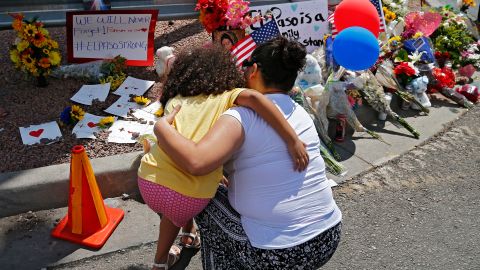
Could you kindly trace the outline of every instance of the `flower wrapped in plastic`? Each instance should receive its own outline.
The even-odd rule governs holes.
[[[380,113],[383,113],[389,116],[391,120],[395,125],[399,124],[405,128],[414,135],[415,138],[419,138],[420,134],[410,124],[391,109],[389,102],[385,97],[385,93],[383,90],[383,88],[377,80],[375,76],[371,71],[366,71],[358,76],[352,72],[347,75],[348,82],[349,80],[361,93],[366,102],[375,110]]]
[[[419,107],[422,112],[429,113],[429,109],[424,107],[421,103],[417,101],[413,95],[405,90],[403,85],[398,81],[396,76],[395,76],[393,64],[390,60],[385,60],[379,64],[378,63],[377,70],[375,76],[379,83],[383,86],[390,89],[395,89],[394,94],[403,100],[407,102],[412,102],[419,106]],[[410,74],[413,72],[409,69],[405,70],[402,70],[402,74]],[[396,71],[400,73],[400,70]]]

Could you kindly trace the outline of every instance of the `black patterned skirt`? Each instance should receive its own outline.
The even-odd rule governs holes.
[[[293,247],[282,249],[263,249],[252,247],[242,227],[239,214],[229,205],[227,190],[224,186],[220,186],[215,196],[208,205],[195,219],[200,231],[202,239],[201,251],[203,268],[207,270],[214,269],[220,270],[243,269],[306,269],[317,269],[326,263],[333,255],[337,247],[340,240],[341,230],[341,222],[308,241]]]

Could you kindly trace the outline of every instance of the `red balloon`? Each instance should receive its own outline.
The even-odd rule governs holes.
[[[378,38],[380,27],[380,19],[377,11],[374,5],[368,0],[343,0],[336,8],[334,15],[334,23],[337,30],[339,32],[348,27],[357,26],[365,28],[374,34]]]

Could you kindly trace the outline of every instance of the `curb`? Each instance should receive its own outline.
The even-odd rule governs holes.
[[[69,191],[69,179],[70,163],[55,165],[20,171],[4,173],[0,174],[0,217],[5,217],[29,211],[34,211],[55,208],[64,207],[68,204]],[[133,196],[138,195],[137,178],[137,169],[139,165],[141,151],[100,158],[90,160],[98,184],[104,198],[118,197],[125,193]]]

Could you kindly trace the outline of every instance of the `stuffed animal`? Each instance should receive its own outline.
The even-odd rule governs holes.
[[[156,51],[156,54],[158,58],[156,64],[155,69],[158,76],[162,78],[167,76],[171,68],[174,61],[175,61],[174,48],[166,46],[163,46]]]
[[[310,54],[306,54],[306,63],[304,71],[303,71],[298,75],[296,80],[295,85],[300,87],[303,90],[307,89],[315,85],[322,84],[323,84],[322,73],[321,67],[320,66],[315,57]]]
[[[423,76],[412,80],[407,87],[408,90],[410,90],[416,100],[426,108],[432,107],[429,99],[426,93],[429,80],[426,76]],[[422,110],[419,106],[414,103],[412,103],[410,108],[417,110]]]

